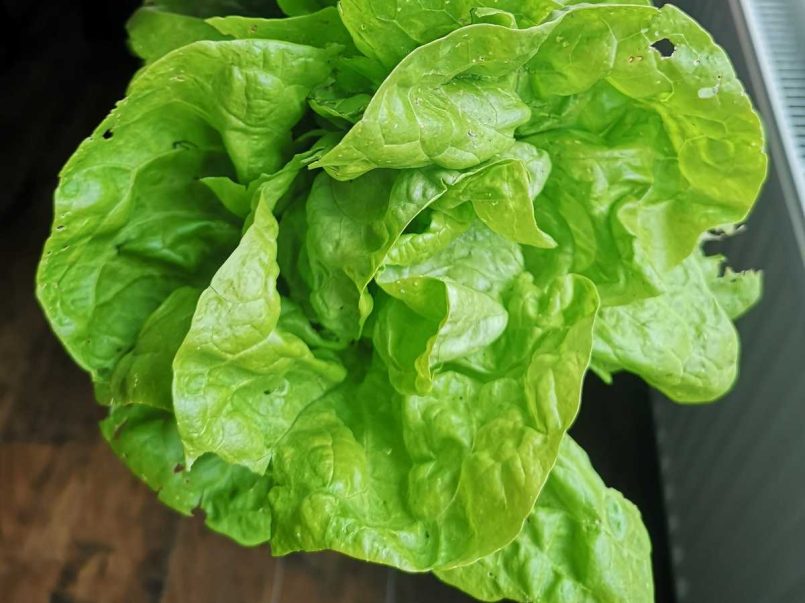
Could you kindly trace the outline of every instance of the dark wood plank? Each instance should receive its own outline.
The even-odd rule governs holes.
[[[292,555],[281,559],[284,578],[282,587],[274,603],[291,603],[297,601],[309,601],[313,603],[383,603],[387,597],[388,570],[380,566],[365,563],[334,553],[325,552],[316,554]]]
[[[378,603],[386,600],[388,570],[332,553],[322,553],[271,558],[268,547],[244,548],[206,529],[201,518],[197,517],[182,521],[170,560],[163,603],[217,603],[221,602],[246,603]]]
[[[199,603],[214,603],[226,601],[259,603],[270,600],[273,579],[276,571],[274,561],[270,556],[266,547],[254,548],[241,547],[228,539],[212,532],[206,528],[201,517],[183,519],[178,530],[175,546],[170,558],[162,603],[183,603],[191,601]]]
[[[0,589],[5,601],[32,603],[90,603],[152,603],[159,600],[163,589],[163,579],[178,519],[123,467],[101,441],[91,443],[43,444],[7,443],[0,446],[0,480],[6,493],[0,512]]]

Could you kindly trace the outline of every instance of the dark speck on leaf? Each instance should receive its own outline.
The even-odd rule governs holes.
[[[173,149],[181,149],[188,150],[192,149],[197,148],[196,144],[190,141],[184,140],[175,141],[172,145]]]
[[[112,435],[112,440],[116,440],[120,438],[121,432],[125,426],[127,421],[123,421],[122,423],[115,427],[114,431]]]
[[[177,464],[173,469],[173,473],[176,474],[180,473],[184,471],[185,467],[183,464]]]

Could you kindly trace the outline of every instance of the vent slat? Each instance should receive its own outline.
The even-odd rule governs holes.
[[[744,2],[746,13],[759,39],[754,40],[759,54],[764,56],[767,68],[772,71],[770,81],[774,83],[768,93],[776,98],[777,102],[775,107],[782,136],[787,139],[788,147],[795,156],[790,158],[794,163],[793,171],[805,175],[805,43],[801,34],[803,26],[797,18],[794,0],[749,0]],[[801,202],[805,208],[805,177],[799,180]]]

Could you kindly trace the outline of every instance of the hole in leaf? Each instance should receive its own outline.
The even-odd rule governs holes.
[[[670,39],[664,38],[651,45],[656,51],[660,53],[662,57],[667,58],[671,57],[675,53],[676,47]]]
[[[103,139],[108,140],[112,138],[113,137],[113,133],[111,129],[107,129],[102,135]]]

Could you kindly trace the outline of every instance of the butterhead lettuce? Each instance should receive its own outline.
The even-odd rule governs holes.
[[[695,22],[674,7],[653,8],[648,1],[583,3],[566,0],[413,2],[220,0],[189,2],[163,0],[138,10],[129,23],[130,47],[145,61],[124,98],[65,165],[55,197],[55,218],[37,274],[37,294],[55,332],[77,363],[91,375],[99,402],[109,407],[100,429],[114,451],[169,506],[185,514],[201,508],[210,527],[246,545],[270,543],[272,554],[328,549],[413,572],[429,571],[480,600],[634,603],[653,601],[649,542],[637,508],[604,484],[568,431],[576,416],[588,367],[604,377],[629,370],[680,403],[701,403],[723,396],[735,379],[740,345],[733,324],[761,295],[760,274],[732,272],[700,249],[709,233],[743,221],[756,198],[767,168],[760,123],[723,50]]]

